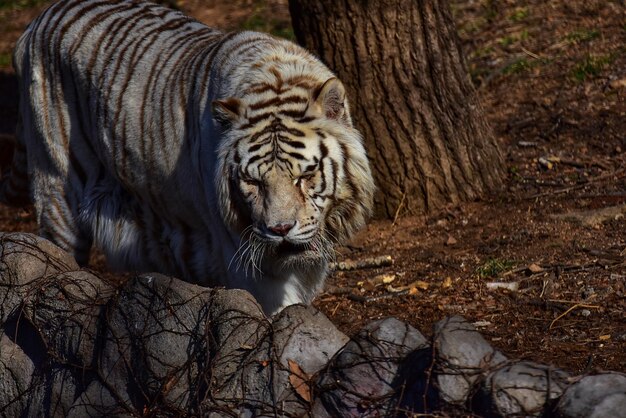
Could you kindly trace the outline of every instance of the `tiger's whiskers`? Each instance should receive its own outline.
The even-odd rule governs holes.
[[[227,269],[230,270],[231,266],[236,259],[237,263],[234,271],[238,271],[241,266],[243,259],[245,255],[250,249],[249,239],[245,235],[251,235],[252,231],[252,225],[247,226],[241,233],[240,243],[238,248],[231,258],[229,263]]]

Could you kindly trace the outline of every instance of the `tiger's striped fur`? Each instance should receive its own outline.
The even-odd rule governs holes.
[[[149,2],[125,0],[61,0],[33,21],[16,45],[14,61],[20,89],[20,124],[17,135],[22,153],[16,153],[15,165],[27,164],[31,190],[41,234],[74,254],[80,263],[86,264],[92,242],[103,250],[112,268],[135,271],[158,271],[204,285],[218,285],[249,290],[270,314],[292,303],[308,303],[323,284],[333,244],[351,237],[364,223],[370,211],[374,186],[360,136],[352,124],[343,86],[321,62],[293,43],[256,32],[221,33],[181,14]]]

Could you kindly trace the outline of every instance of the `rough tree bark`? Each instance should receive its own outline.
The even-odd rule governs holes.
[[[392,217],[399,213],[417,214],[432,211],[445,206],[482,197],[499,188],[503,174],[503,159],[467,73],[448,3],[435,0],[289,0],[295,34],[301,44],[318,54],[323,61],[336,72],[347,88],[353,118],[364,137],[378,189],[375,200],[377,217]]]

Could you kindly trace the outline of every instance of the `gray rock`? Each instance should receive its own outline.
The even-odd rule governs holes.
[[[138,414],[122,408],[117,400],[103,384],[95,379],[75,400],[65,415],[68,418],[81,418],[88,417],[92,418],[101,417],[136,417]]]
[[[64,364],[52,363],[45,368],[37,384],[31,387],[31,396],[35,399],[41,399],[42,403],[30,402],[24,416],[66,417],[72,405],[77,397],[85,390],[82,381],[83,377],[91,375],[88,371],[81,372]]]
[[[214,379],[219,385],[228,384],[226,379],[238,370],[244,359],[253,348],[259,345],[266,334],[270,323],[257,302],[248,292],[241,290],[212,289],[208,306],[209,316],[209,342],[212,361],[216,374]]]
[[[275,317],[272,325],[274,332],[273,343],[279,355],[279,361],[283,368],[289,368],[288,360],[295,360],[305,373],[311,375],[325,367],[330,359],[349,341],[348,337],[337,329],[324,314],[314,308],[301,305],[293,305],[288,307]]]
[[[267,373],[269,362],[268,358],[258,363],[254,358],[254,350],[258,350],[265,340],[270,325],[269,321],[254,298],[248,292],[240,290],[212,289],[207,311],[209,311],[208,334],[212,372],[208,392],[210,396],[202,405],[202,415],[220,416],[224,410],[235,411],[237,416],[250,416],[254,412],[257,396],[250,402],[244,402],[244,394],[254,394],[260,390],[255,384],[244,386],[245,376],[248,370],[253,374],[262,374]],[[265,388],[262,396],[268,396],[263,400],[270,399],[269,389]]]
[[[175,414],[194,412],[200,399],[204,397],[203,388],[207,383],[209,367],[209,348],[206,334],[208,314],[209,290],[158,274],[152,274],[129,280],[118,292],[117,297],[112,299],[106,309],[106,331],[98,372],[105,385],[110,388],[122,407],[142,413],[144,408],[158,404]]]
[[[224,353],[231,353],[231,360],[235,359],[239,367],[234,373],[225,374],[221,367],[213,367],[214,375],[219,376],[211,388],[212,397],[220,407],[236,408],[239,415],[259,416],[281,414],[302,415],[310,409],[310,376],[325,366],[330,358],[344,345],[348,338],[343,334],[319,311],[299,305],[295,305],[287,308],[277,315],[271,324],[266,320],[262,324],[259,317],[252,317],[250,321],[245,321],[243,315],[239,315],[239,321],[247,331],[244,335],[248,336],[243,344],[234,338],[225,344],[217,355],[222,360]]]
[[[78,270],[78,266],[72,257],[50,242],[33,234],[23,233],[0,233],[0,324],[4,322],[20,304],[23,297],[31,290],[32,282],[43,280],[60,272]]]
[[[557,406],[558,415],[562,418],[626,418],[626,374],[612,372],[584,377],[569,387],[562,396]]]
[[[272,325],[273,335],[271,339],[273,355],[276,359],[276,369],[272,383],[276,400],[285,407],[284,412],[301,415],[309,409],[311,398],[306,399],[306,394],[313,395],[311,377],[327,365],[330,360],[349,340],[347,336],[339,331],[328,319],[325,315],[313,308],[300,305],[295,305],[287,308],[275,317]]]
[[[55,361],[81,368],[92,368],[95,357],[97,335],[103,307],[115,290],[91,272],[79,270],[50,276],[45,286],[36,287],[34,292],[29,293],[24,300],[23,316],[29,320],[37,329],[48,351],[54,353]]]
[[[460,316],[454,316],[435,323],[435,330],[433,340],[437,370],[436,381],[441,399],[452,404],[464,404],[467,400],[474,383],[492,369],[507,360],[503,354],[493,348],[472,325]]]
[[[323,371],[318,380],[318,390],[320,394],[320,401],[313,408],[321,414],[322,405],[330,416],[356,417],[390,415],[395,412],[395,408],[402,404],[402,394],[404,393],[406,381],[403,377],[410,374],[400,368],[407,364],[407,355],[428,347],[428,343],[424,336],[409,325],[394,318],[389,318],[370,323],[359,332],[330,362],[328,368]]]
[[[527,361],[522,361],[505,365],[490,374],[481,382],[478,390],[472,401],[472,408],[477,414],[502,417],[513,416],[540,416],[547,412],[552,405],[554,400],[561,396],[568,384],[569,375],[564,371],[540,364]]]
[[[5,417],[15,417],[20,416],[30,402],[35,401],[29,395],[31,384],[35,370],[35,366],[33,362],[23,350],[6,335],[2,334],[0,337],[0,416]]]

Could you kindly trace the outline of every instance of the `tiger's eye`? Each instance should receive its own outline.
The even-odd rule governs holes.
[[[260,188],[262,186],[262,182],[259,180],[248,177],[241,177],[240,180],[245,184],[249,186],[254,187]]]

